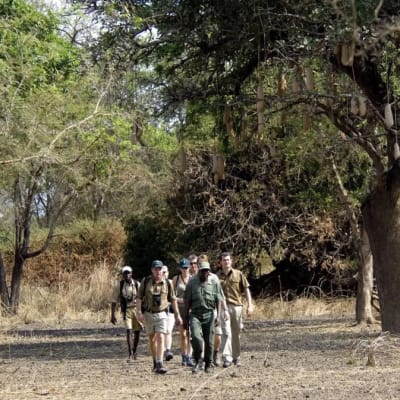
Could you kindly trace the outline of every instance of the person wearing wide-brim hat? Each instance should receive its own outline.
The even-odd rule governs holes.
[[[204,261],[199,264],[198,274],[191,278],[186,287],[184,295],[185,303],[185,317],[189,321],[192,338],[193,356],[195,363],[192,369],[192,373],[198,373],[200,369],[201,356],[204,346],[204,359],[205,365],[204,370],[207,374],[212,371],[213,350],[214,344],[215,326],[220,323],[220,313],[223,300],[223,295],[221,287],[218,281],[210,276],[210,264]],[[214,309],[218,309],[215,316]]]

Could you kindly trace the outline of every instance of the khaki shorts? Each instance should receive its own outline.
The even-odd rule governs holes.
[[[126,327],[128,330],[139,331],[143,329],[143,324],[139,321],[138,321],[136,313],[136,307],[128,307],[126,311],[126,316],[125,323]]]
[[[144,315],[144,324],[147,334],[152,334],[157,332],[166,334],[168,331],[167,314],[164,310],[164,312],[156,313],[145,312]]]

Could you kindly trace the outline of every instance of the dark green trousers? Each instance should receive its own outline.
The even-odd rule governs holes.
[[[200,360],[203,349],[203,341],[204,343],[204,360],[206,364],[212,362],[214,346],[215,326],[214,311],[209,311],[211,312],[200,315],[190,314],[190,324],[192,343],[193,353],[193,357],[196,362]]]

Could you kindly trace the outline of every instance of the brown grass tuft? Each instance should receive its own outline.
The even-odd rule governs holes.
[[[300,319],[306,317],[319,317],[323,316],[330,317],[349,317],[354,316],[355,308],[355,299],[353,298],[327,299],[299,297],[298,299],[291,301],[286,301],[279,299],[268,298],[255,301],[255,310],[250,319],[259,320],[291,320]]]

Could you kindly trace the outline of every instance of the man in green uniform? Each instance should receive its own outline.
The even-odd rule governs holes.
[[[218,281],[210,276],[210,266],[208,262],[200,262],[198,274],[192,277],[187,284],[184,295],[186,321],[189,321],[191,331],[193,352],[193,357],[195,364],[192,369],[192,373],[197,373],[200,368],[200,361],[204,342],[204,350],[205,372],[208,373],[212,370],[213,351],[215,331],[215,326],[219,324],[220,319],[221,303],[223,299],[222,289]],[[215,316],[214,309],[218,309]]]

